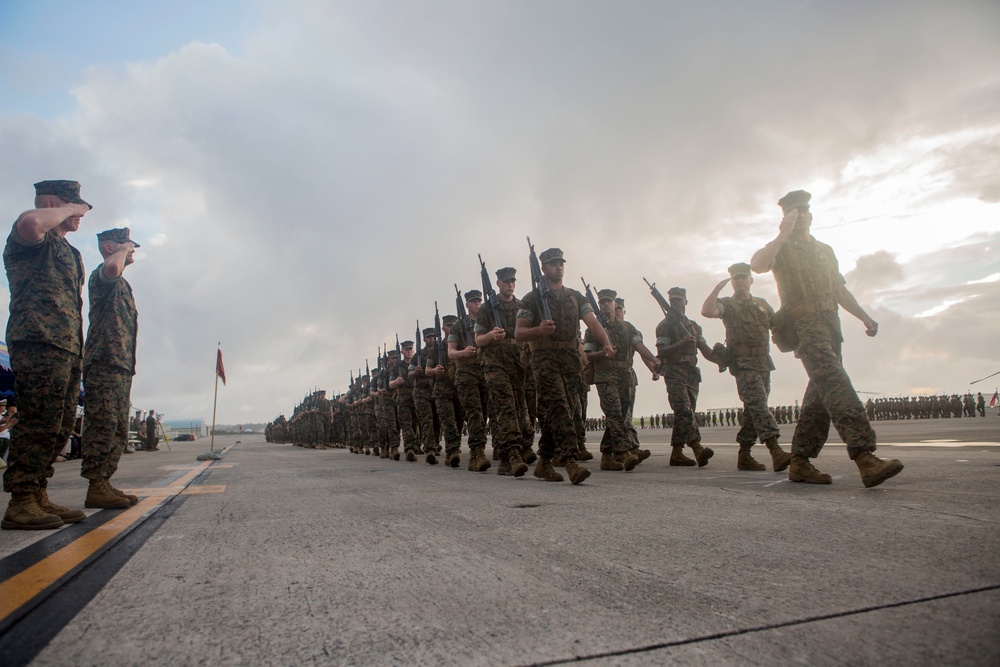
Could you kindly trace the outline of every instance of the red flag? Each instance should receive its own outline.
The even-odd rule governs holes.
[[[1000,401],[1000,391],[996,391],[990,401],[989,406],[992,407],[996,406]]]
[[[226,378],[221,349],[217,349],[217,359],[216,374],[221,380],[224,385],[226,384]]]

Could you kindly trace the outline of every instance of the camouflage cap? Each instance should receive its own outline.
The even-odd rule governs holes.
[[[610,300],[614,300],[617,296],[617,292],[612,289],[602,289],[598,291],[598,301]]]
[[[498,280],[505,282],[511,280],[516,280],[516,269],[512,267],[504,267],[499,269],[495,272]]]
[[[398,354],[396,350],[392,349],[387,352],[387,357],[394,359],[398,358]]]
[[[686,289],[679,287],[673,287],[668,290],[668,298],[682,298],[686,299]]]
[[[477,300],[482,301],[482,291],[473,289],[467,292],[464,295],[466,302]]]
[[[625,302],[624,298],[619,297],[615,299],[616,305],[618,307],[624,308]]]
[[[130,239],[130,229],[126,227],[127,228],[118,228],[107,230],[97,234],[98,243],[108,240],[114,241],[118,243],[125,243],[132,242],[135,248],[142,247]]]
[[[778,204],[786,213],[796,208],[801,207],[808,206],[812,196],[809,192],[802,190],[798,190],[790,192],[780,199]]]
[[[410,340],[406,340],[401,343],[401,348],[405,350],[406,349],[412,349],[414,346],[414,342]]]
[[[442,319],[443,325],[452,325],[458,319],[456,315],[445,315]]]
[[[562,250],[558,248],[549,248],[541,253],[539,257],[541,263],[544,264],[554,261],[565,261]]]
[[[67,202],[81,204],[85,205],[92,209],[91,205],[80,197],[80,190],[81,186],[79,182],[66,180],[46,180],[34,184],[36,196],[45,195],[53,195],[62,199]]]
[[[728,271],[731,277],[734,277],[738,275],[742,275],[751,276],[751,268],[749,264],[745,263],[735,263],[728,268]]]
[[[434,336],[436,337],[436,329],[432,327],[428,327],[430,328],[424,328],[422,332],[423,337]]]

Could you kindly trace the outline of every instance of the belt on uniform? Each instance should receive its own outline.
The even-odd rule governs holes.
[[[761,347],[759,346],[755,347],[749,346],[734,346],[732,349],[733,356],[740,357],[761,356],[769,353],[769,348],[765,346]]]
[[[529,341],[529,347],[532,351],[558,349],[578,349],[579,345],[578,340],[562,341],[555,341],[545,338],[541,338]]]
[[[466,366],[468,365],[477,364],[478,360],[476,356],[471,357],[459,358],[453,360],[454,364],[458,367]]]
[[[627,369],[630,367],[627,361],[609,360],[598,360],[593,362],[595,370]]]
[[[836,311],[838,307],[837,301],[831,300],[820,300],[800,303],[789,307],[783,307],[782,309],[793,322],[808,314],[819,312]]]

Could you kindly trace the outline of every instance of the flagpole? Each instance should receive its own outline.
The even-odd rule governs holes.
[[[213,403],[213,415],[211,436],[210,445],[210,451],[214,452],[214,441],[216,418],[218,387],[219,376],[218,371],[218,367],[216,364],[215,379],[215,387]],[[217,356],[218,354],[218,348],[217,350]]]

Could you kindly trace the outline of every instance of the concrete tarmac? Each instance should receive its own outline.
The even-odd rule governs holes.
[[[873,489],[865,489],[842,444],[830,442],[814,464],[835,478],[829,487],[790,483],[785,473],[736,471],[735,427],[702,429],[716,455],[705,469],[668,467],[670,430],[642,430],[639,437],[654,455],[631,473],[600,471],[597,459],[586,464],[594,474],[581,486],[499,476],[467,472],[442,466],[264,443],[261,436],[217,438],[216,447],[230,447],[221,462],[196,463],[209,442],[171,443],[172,450],[124,456],[115,482],[138,490],[145,504],[127,511],[88,510],[88,521],[58,531],[0,531],[0,592],[10,595],[37,578],[40,594],[0,615],[0,664],[53,665],[554,665],[576,662],[593,665],[925,665],[998,665],[1000,657],[1000,418],[988,418],[875,423],[882,458],[900,458],[907,467],[900,475]],[[80,507],[87,487],[76,461],[58,465],[49,491],[55,502]],[[103,531],[111,535],[104,546],[63,574],[30,577],[34,560],[72,563],[74,547]],[[770,457],[761,445],[754,454],[770,468]],[[587,436],[595,454],[600,432]]]

